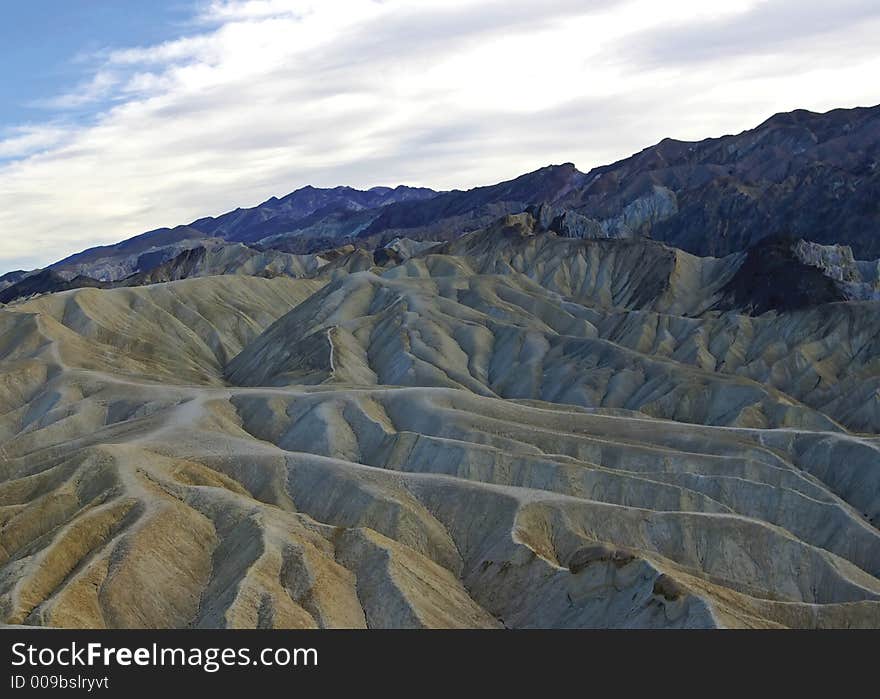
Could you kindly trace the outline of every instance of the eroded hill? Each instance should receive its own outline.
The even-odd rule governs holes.
[[[653,241],[568,239],[546,231],[526,214],[440,246],[401,245],[381,252],[347,249],[319,262],[291,257],[274,278],[253,276],[266,261],[245,250],[191,261],[201,275],[220,263],[227,274],[120,288],[71,290],[19,301],[0,311],[0,623],[84,627],[773,627],[880,626],[880,302],[850,300],[754,314],[730,292],[746,257],[700,258]]]

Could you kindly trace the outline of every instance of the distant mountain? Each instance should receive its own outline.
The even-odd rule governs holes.
[[[559,166],[550,166],[500,184],[467,190],[439,193],[429,189],[408,187],[377,187],[364,191],[346,187],[323,189],[307,186],[279,199],[274,197],[253,208],[235,210],[214,218],[202,218],[186,226],[157,229],[115,245],[96,247],[64,259],[51,266],[56,270],[82,274],[109,281],[117,281],[133,274],[148,274],[153,268],[171,261],[184,251],[208,243],[224,241],[245,244],[257,249],[309,254],[355,241],[362,247],[377,247],[397,237],[408,237],[416,239],[447,240],[466,232],[482,228],[505,214],[521,212],[526,207],[564,196],[581,183],[584,176],[571,163]]]
[[[344,220],[361,220],[356,214],[368,210],[373,210],[399,202],[420,202],[435,197],[438,193],[430,189],[399,186],[394,188],[386,187],[375,187],[365,191],[343,186],[330,189],[323,189],[306,186],[279,199],[274,197],[254,208],[236,210],[215,218],[203,218],[192,223],[191,227],[209,235],[237,242],[254,242],[280,235],[294,235],[313,228],[325,220],[333,220],[340,217]]]
[[[560,165],[552,165],[495,185],[438,193],[431,190],[400,187],[394,189],[378,188],[364,192],[345,187],[321,191],[307,186],[282,199],[271,200],[253,209],[232,212],[216,219],[196,221],[191,226],[208,234],[255,245],[263,249],[277,249],[293,253],[306,254],[352,242],[364,247],[375,248],[399,237],[421,240],[448,240],[489,225],[503,215],[522,212],[528,206],[556,200],[568,194],[583,182],[584,175],[570,163]],[[384,194],[381,198],[363,196],[377,191]]]
[[[748,249],[763,239],[783,237],[850,246],[857,259],[880,258],[880,110],[879,106],[817,113],[802,110],[775,115],[756,128],[734,135],[689,142],[667,139],[624,160],[582,173],[572,164],[552,165],[495,185],[445,192],[402,186],[359,190],[349,187],[322,189],[308,186],[248,209],[237,209],[217,217],[202,218],[183,227],[157,229],[115,245],[90,249],[51,265],[57,271],[115,282],[133,274],[146,274],[191,248],[223,242],[243,243],[259,251],[311,254],[350,243],[373,250],[398,237],[426,241],[445,241],[488,226],[501,217],[530,209],[546,226],[567,237],[653,238],[700,256],[721,256]]]
[[[775,115],[756,128],[735,135],[690,142],[667,139],[624,160],[588,172],[585,185],[556,204],[602,222],[608,228],[626,228],[631,234],[649,236],[696,254],[718,256],[747,249],[765,237],[787,235],[826,244],[839,243],[850,245],[858,258],[877,258],[880,252],[880,105],[871,108],[837,109],[821,115],[803,110]]]
[[[17,270],[6,273],[0,276],[0,291],[21,281],[32,274],[32,272],[21,270]]]
[[[18,299],[38,295],[88,287],[97,288],[104,288],[107,284],[81,275],[69,279],[50,269],[46,269],[26,277],[16,283],[10,285],[0,291],[0,304],[6,304]]]
[[[210,237],[204,233],[189,226],[179,226],[172,229],[162,228],[147,232],[117,244],[91,248],[63,259],[51,266],[52,270],[73,272],[107,280],[117,280],[136,272],[146,270],[170,260],[183,250],[194,247]]]
[[[578,237],[651,237],[698,255],[721,256],[748,249],[765,238],[785,236],[827,244],[848,244],[859,259],[880,257],[880,105],[871,108],[839,109],[821,115],[803,110],[775,115],[757,127],[740,134],[694,142],[666,139],[622,161],[581,173],[571,164],[548,167],[499,185],[446,193],[422,203],[408,202],[387,206],[358,236],[374,243],[398,235],[413,238],[448,239],[485,225],[498,216],[522,211],[531,205],[545,204],[547,217],[567,216],[566,234]]]
[[[214,242],[241,242],[254,246],[260,241],[267,241],[263,248],[285,250],[285,238],[297,238],[306,242],[289,247],[291,251],[311,252],[338,246],[338,241],[356,234],[377,216],[382,207],[399,202],[424,201],[438,195],[434,190],[402,186],[394,187],[377,187],[364,191],[346,187],[323,189],[306,186],[279,199],[274,197],[253,208],[235,210],[214,218],[202,218],[189,225],[156,229],[114,245],[95,247],[66,258],[52,265],[52,269],[82,274],[109,281],[117,281],[133,274],[145,274],[177,257],[181,252]]]

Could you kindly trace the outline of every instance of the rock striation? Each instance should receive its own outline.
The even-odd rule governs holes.
[[[748,256],[698,257],[652,240],[565,237],[518,213],[450,242],[422,245],[399,240],[380,252],[348,247],[273,275],[256,276],[258,251],[215,247],[187,261],[192,278],[113,288],[82,288],[41,295],[0,309],[0,623],[55,627],[396,628],[674,628],[879,627],[880,604],[880,302],[848,300],[748,313],[738,306],[722,310]],[[785,260],[838,282],[804,260],[852,270],[844,253],[788,243]],[[234,257],[238,272],[207,274]]]

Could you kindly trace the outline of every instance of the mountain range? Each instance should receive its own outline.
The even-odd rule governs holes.
[[[700,256],[719,257],[747,250],[765,238],[786,237],[829,245],[848,245],[857,260],[880,259],[880,136],[880,106],[816,114],[802,110],[778,115],[741,134],[690,142],[667,139],[619,162],[582,173],[572,164],[552,165],[499,184],[462,191],[438,192],[421,187],[376,187],[365,192],[348,187],[321,189],[308,186],[253,207],[141,234],[114,245],[89,249],[55,263],[50,268],[66,277],[112,281],[149,271],[191,248],[240,243],[257,250],[312,254],[346,245],[375,249],[397,238],[443,241],[486,226],[500,217],[538,206],[546,228],[556,219],[559,234],[577,237],[648,237]],[[0,277],[0,289],[21,281],[29,273],[19,271]]]

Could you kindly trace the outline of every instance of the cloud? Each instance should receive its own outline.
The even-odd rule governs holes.
[[[714,35],[721,47],[767,9],[767,3],[674,1],[663,4],[662,14],[653,0],[547,0],[541,3],[523,0],[325,0],[321,2],[249,0],[198,3],[190,35],[149,46],[118,47],[102,52],[92,80],[55,99],[51,123],[13,128],[0,146],[0,242],[0,270],[26,258],[45,264],[91,245],[113,242],[162,225],[174,225],[281,195],[307,183],[318,186],[408,184],[446,188],[475,186],[505,179],[552,162],[573,161],[584,169],[623,157],[664,137],[699,138],[753,126],[773,112],[798,107],[822,109],[876,100],[872,77],[880,67],[872,56],[860,56],[840,68],[822,51],[853,28],[842,21],[823,34],[823,41],[767,62],[761,41],[744,50],[734,38],[708,60],[684,60],[661,42],[665,31],[698,38],[700,27]],[[67,125],[58,115],[70,107],[95,109],[88,123]],[[808,59],[813,63],[793,74],[790,63]],[[797,42],[798,30],[789,30],[786,41]]]
[[[312,4],[300,2],[292,2],[288,0],[215,0],[209,3],[198,13],[198,19],[206,23],[261,19],[269,17],[288,16],[302,16],[304,10],[312,9]]]
[[[822,0],[763,0],[745,8],[733,17],[720,17],[708,22],[690,21],[646,33],[634,42],[634,52],[643,59],[659,64],[706,62],[725,62],[739,56],[770,55],[797,56],[801,51],[804,59],[813,60],[820,54],[825,61],[835,55],[827,47],[817,47],[816,43],[830,40],[838,51],[864,53],[876,52],[874,39],[880,22],[880,5],[874,0],[836,0],[832,3]]]
[[[0,160],[21,158],[58,145],[68,136],[68,130],[62,126],[43,125],[29,126],[12,127],[4,138],[0,138]]]
[[[61,110],[72,109],[98,102],[108,97],[120,82],[120,77],[112,71],[100,70],[89,80],[78,86],[74,90],[42,101],[39,106]]]

